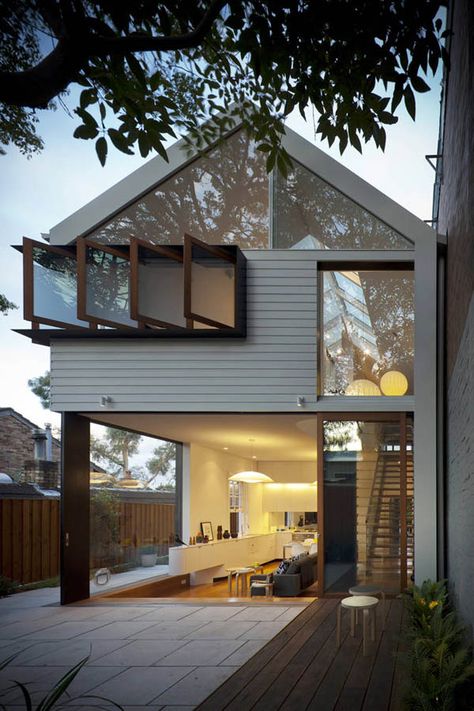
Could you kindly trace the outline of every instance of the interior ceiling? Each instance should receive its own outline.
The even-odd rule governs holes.
[[[214,449],[250,459],[253,453],[258,461],[314,461],[316,457],[316,417],[296,415],[264,414],[187,414],[85,413],[91,420],[111,426],[116,426],[140,432],[145,435],[187,443],[192,442]],[[250,444],[249,439],[255,440]]]

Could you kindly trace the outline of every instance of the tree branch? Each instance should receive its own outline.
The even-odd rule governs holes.
[[[120,55],[129,53],[153,51],[165,51],[197,47],[202,41],[211,28],[223,8],[227,4],[227,0],[213,0],[205,14],[195,29],[188,33],[172,36],[155,37],[137,34],[129,37],[95,37],[91,38],[94,54],[99,56],[111,54]]]
[[[77,17],[78,22],[74,30],[62,35],[54,49],[34,67],[20,72],[0,72],[0,102],[7,104],[35,108],[46,108],[51,100],[66,90],[70,83],[76,79],[80,70],[85,66],[90,58],[111,55],[122,56],[129,53],[153,51],[165,51],[196,47],[200,44],[228,0],[213,0],[196,28],[192,31],[181,35],[162,37],[155,37],[139,34],[126,37],[113,37],[94,34],[87,26],[88,20],[80,13]],[[71,9],[68,3],[62,2],[62,8],[68,8],[67,24],[71,27]]]

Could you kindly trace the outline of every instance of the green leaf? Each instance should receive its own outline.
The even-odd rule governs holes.
[[[91,139],[96,137],[98,133],[98,128],[88,125],[82,124],[76,128],[73,134],[74,137],[86,140],[87,139]]]
[[[102,166],[106,165],[105,164],[108,150],[108,145],[106,140],[104,136],[101,136],[96,142],[95,146],[97,155]]]
[[[407,111],[413,120],[415,120],[416,111],[415,100],[413,92],[409,85],[406,85],[404,93],[404,101]]]
[[[56,702],[65,692],[79,672],[87,662],[89,658],[89,655],[83,659],[64,675],[55,685],[50,693],[45,697],[42,700],[38,706],[36,711],[50,711]]]
[[[422,93],[430,91],[430,87],[429,86],[421,77],[417,76],[416,76],[411,79],[411,83],[413,88],[416,92]]]
[[[150,150],[150,143],[148,137],[146,133],[142,131],[138,137],[138,145],[140,153],[142,157],[147,157]]]
[[[133,152],[130,147],[129,143],[126,138],[121,132],[114,128],[110,128],[107,132],[114,146],[119,150],[124,153],[129,155],[133,155]]]

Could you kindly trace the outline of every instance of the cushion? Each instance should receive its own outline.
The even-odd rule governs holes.
[[[277,569],[274,574],[285,574],[290,566],[290,560],[282,560]]]

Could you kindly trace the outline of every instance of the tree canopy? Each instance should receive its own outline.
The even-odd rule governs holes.
[[[43,375],[38,376],[28,380],[28,385],[31,391],[40,398],[41,404],[44,409],[50,409],[51,405],[51,384],[50,371],[46,371]]]
[[[166,159],[165,142],[181,129],[201,149],[224,134],[236,119],[241,120],[267,158],[267,171],[277,164],[284,173],[289,160],[281,145],[284,120],[296,107],[304,115],[308,105],[314,106],[315,131],[331,144],[338,140],[341,153],[350,142],[360,152],[363,143],[372,140],[383,149],[386,141],[385,125],[397,122],[396,112],[402,100],[409,114],[415,118],[415,93],[429,91],[428,78],[444,55],[442,20],[437,16],[444,0],[279,0],[210,0],[150,2],[146,0],[15,0],[0,0],[0,144],[17,146],[25,155],[42,149],[43,143],[37,131],[38,110],[54,108],[73,85],[81,85],[79,105],[74,109],[78,124],[73,136],[94,142],[98,157],[104,165],[110,143],[125,154],[137,148],[143,157],[155,150]]]

